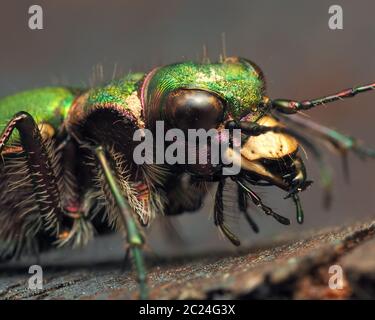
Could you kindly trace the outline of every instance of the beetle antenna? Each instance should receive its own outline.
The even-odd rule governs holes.
[[[368,85],[359,86],[343,90],[335,94],[311,100],[298,101],[283,99],[278,99],[270,101],[273,108],[282,113],[287,114],[292,114],[302,110],[307,110],[313,108],[317,106],[352,97],[356,96],[357,94],[373,90],[375,90],[375,83],[367,84]]]

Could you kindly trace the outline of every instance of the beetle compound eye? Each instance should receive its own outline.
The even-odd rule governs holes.
[[[208,130],[216,127],[223,121],[224,106],[221,100],[211,93],[201,90],[180,89],[171,93],[167,98],[165,106],[165,118],[172,126],[183,130],[194,129],[200,129],[200,128]]]

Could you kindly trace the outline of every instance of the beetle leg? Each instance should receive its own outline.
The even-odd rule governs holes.
[[[76,142],[68,136],[56,147],[61,153],[61,169],[63,173],[61,177],[61,183],[63,187],[60,197],[64,213],[64,229],[61,233],[57,242],[56,245],[60,247],[68,245],[74,248],[86,245],[93,237],[95,232],[100,232],[94,222],[95,213],[90,211],[89,206],[87,206],[86,200],[82,194],[80,183],[79,172],[77,166],[77,159],[79,152]]]
[[[223,179],[219,181],[219,182],[215,197],[214,214],[214,222],[216,226],[218,226],[223,233],[234,245],[238,246],[240,245],[240,241],[233,232],[229,230],[229,228],[225,225],[224,218],[224,212],[223,195],[223,191],[225,183],[225,179]]]
[[[144,242],[132,214],[132,210],[128,202],[122,194],[122,193],[114,173],[113,172],[102,145],[95,148],[95,152],[106,179],[108,185],[114,197],[120,212],[120,219],[125,227],[130,251],[134,260],[136,270],[138,275],[138,279],[140,287],[140,293],[141,299],[147,299],[148,295],[148,290],[146,282],[146,271],[142,252],[141,248]]]
[[[341,91],[335,94],[316,99],[300,101],[296,101],[284,99],[278,99],[270,101],[271,106],[276,110],[282,113],[287,114],[293,114],[303,110],[307,110],[313,108],[317,106],[352,97],[360,93],[373,90],[375,89],[375,83],[362,86],[359,86]]]
[[[20,137],[20,142],[26,154],[27,158],[28,168],[31,172],[34,194],[47,230],[53,230],[55,236],[59,235],[59,229],[63,216],[63,210],[61,204],[59,191],[57,183],[57,179],[53,170],[52,161],[49,156],[38,127],[32,116],[26,112],[19,112],[13,116],[6,126],[0,137],[0,154],[4,151],[6,144],[13,133],[14,129],[18,130]]]
[[[257,225],[247,211],[248,204],[247,200],[248,201],[246,194],[239,185],[237,189],[238,195],[238,200],[239,208],[242,213],[244,213],[246,219],[248,223],[254,232],[258,233],[259,231],[259,229]]]

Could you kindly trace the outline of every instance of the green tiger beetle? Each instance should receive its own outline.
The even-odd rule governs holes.
[[[268,98],[265,93],[265,81],[261,69],[248,59],[229,57],[217,63],[184,62],[157,68],[146,74],[133,73],[100,87],[87,88],[49,87],[22,92],[0,99],[0,149],[2,160],[0,167],[1,190],[0,199],[0,256],[3,260],[54,247],[86,245],[96,234],[116,229],[126,235],[126,250],[132,258],[138,278],[140,298],[148,298],[148,292],[145,266],[142,251],[144,237],[141,227],[148,226],[156,214],[176,215],[186,211],[194,211],[200,207],[209,184],[217,183],[214,211],[214,221],[224,235],[235,245],[240,245],[240,241],[225,222],[223,192],[227,178],[233,179],[239,209],[254,231],[258,233],[258,227],[247,211],[249,200],[280,223],[288,225],[290,220],[274,212],[252,189],[252,185],[265,186],[276,186],[287,192],[286,198],[291,198],[296,207],[298,223],[303,223],[303,213],[298,194],[309,186],[303,161],[299,155],[299,145],[308,148],[319,164],[323,185],[328,195],[331,187],[330,172],[317,145],[310,140],[309,136],[328,142],[344,155],[350,150],[362,157],[375,157],[375,151],[365,147],[352,138],[330,129],[301,116],[299,112],[375,89],[375,83],[348,89],[322,98],[302,101]],[[134,141],[133,133],[140,128],[154,130],[156,121],[164,121],[166,128],[194,129],[241,130],[240,153],[229,147],[224,153],[240,164],[242,170],[235,176],[222,176],[221,165],[181,164],[171,165],[149,164],[137,165],[133,162],[132,152],[139,142]]]

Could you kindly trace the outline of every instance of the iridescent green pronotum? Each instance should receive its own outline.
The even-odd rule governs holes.
[[[138,277],[141,298],[148,298],[147,280],[142,251],[144,240],[141,228],[149,225],[156,214],[173,215],[198,209],[210,185],[217,186],[213,221],[233,244],[239,245],[240,241],[230,229],[226,220],[223,193],[228,187],[227,178],[233,180],[239,210],[254,231],[258,233],[258,227],[248,212],[249,199],[265,213],[286,226],[290,220],[276,213],[253,191],[252,186],[276,186],[284,190],[296,206],[298,223],[303,223],[303,211],[298,195],[312,183],[307,180],[305,166],[299,154],[299,145],[304,145],[316,159],[321,170],[321,179],[328,203],[331,184],[330,170],[324,161],[320,147],[310,140],[310,135],[328,142],[344,155],[349,149],[362,157],[375,157],[375,152],[361,145],[354,139],[299,116],[298,112],[375,89],[375,83],[346,90],[330,96],[300,102],[282,99],[271,99],[266,96],[264,77],[260,69],[249,60],[233,57],[217,63],[184,62],[157,68],[145,74],[131,74],[100,87],[88,88],[49,87],[19,93],[0,99],[0,149],[2,160],[0,167],[0,259],[6,259],[55,246],[83,246],[96,234],[116,229],[125,236],[127,251],[131,254]],[[164,121],[165,129],[178,128],[185,132],[190,129],[217,129],[218,133],[227,128],[230,142],[234,129],[241,129],[241,146],[238,154],[230,143],[223,154],[241,165],[240,173],[229,176],[222,174],[223,162],[218,165],[181,163],[170,165],[147,163],[138,166],[133,160],[133,151],[139,143],[132,138],[137,129],[155,130],[157,121]],[[205,150],[210,154],[210,145]]]

